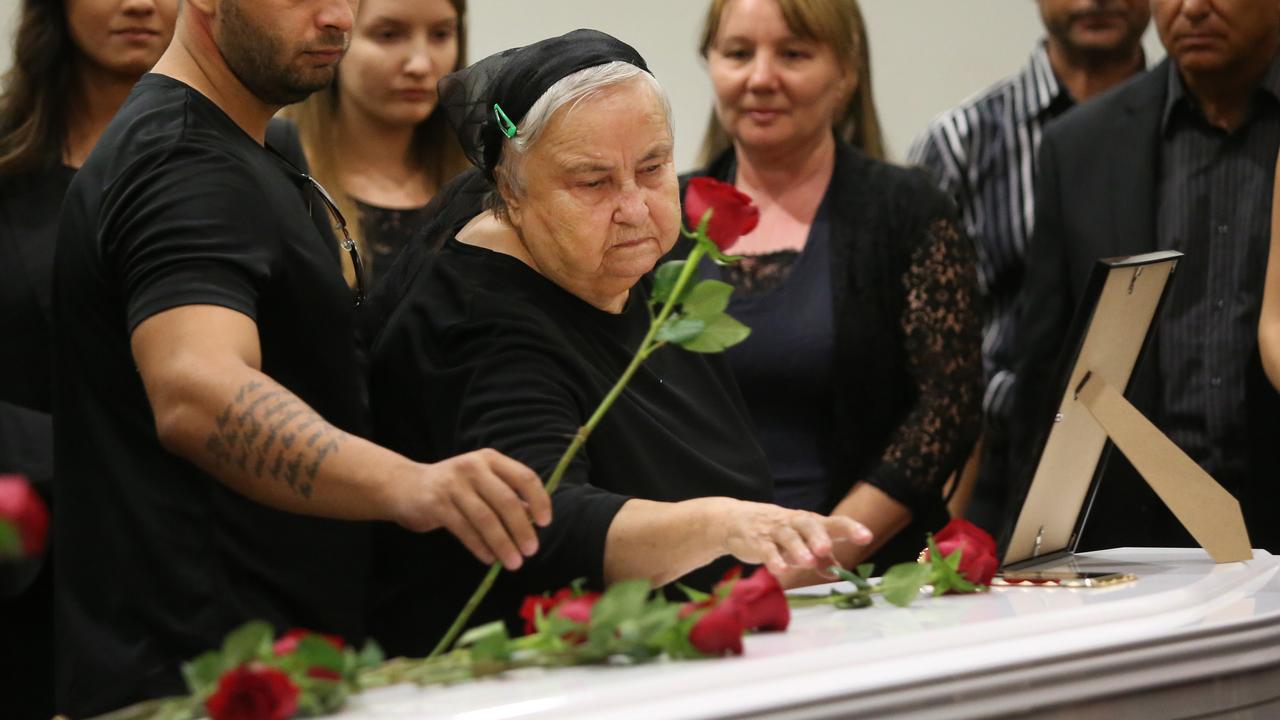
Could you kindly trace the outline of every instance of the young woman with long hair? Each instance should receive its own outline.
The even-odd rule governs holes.
[[[349,46],[333,85],[285,112],[297,125],[313,175],[333,193],[365,260],[367,274],[381,276],[418,228],[424,207],[443,184],[467,167],[467,161],[442,112],[437,112],[436,82],[462,65],[465,54],[465,0],[362,0]]]

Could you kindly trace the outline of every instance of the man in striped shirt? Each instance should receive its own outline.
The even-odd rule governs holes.
[[[1076,105],[1124,81],[1146,67],[1140,40],[1150,18],[1148,0],[1036,0],[1048,35],[1036,48],[1025,68],[935,119],[910,150],[909,162],[927,169],[939,185],[955,199],[967,229],[977,246],[979,280],[985,296],[984,362],[987,384],[983,403],[985,419],[977,484],[966,515],[979,525],[998,531],[1012,480],[1006,424],[1012,404],[1012,327],[1014,302],[1022,285],[1025,253],[1035,214],[1034,182],[1038,147],[1044,125]]]

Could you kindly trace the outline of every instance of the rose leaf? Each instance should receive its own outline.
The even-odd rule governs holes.
[[[293,654],[304,668],[318,667],[341,672],[343,662],[342,653],[328,641],[318,635],[310,634],[300,639],[297,648]]]
[[[659,306],[666,302],[684,268],[686,260],[674,260],[666,262],[659,266],[655,274],[654,285],[650,297],[650,305]]]
[[[232,632],[225,638],[222,651],[225,667],[232,668],[254,659],[264,658],[272,656],[271,644],[273,632],[271,625],[263,621],[250,621]]]
[[[921,588],[930,581],[931,569],[930,565],[911,562],[894,565],[885,574],[881,582],[885,599],[892,604],[901,607],[906,607],[918,596]]]
[[[706,320],[704,329],[691,339],[677,343],[687,350],[702,353],[713,353],[720,352],[741,342],[749,336],[750,332],[749,328],[728,315],[721,313]]]
[[[688,600],[695,603],[702,602],[710,598],[710,594],[705,592],[700,591],[680,583],[676,583],[676,587],[688,598]]]
[[[356,667],[361,669],[378,665],[385,661],[385,654],[383,650],[376,641],[370,639],[365,642],[356,659]]]
[[[23,556],[23,545],[20,534],[14,524],[6,520],[0,518],[0,558],[14,558]]]
[[[718,280],[709,280],[698,282],[682,301],[682,315],[689,318],[708,320],[722,313],[728,307],[729,299],[734,289],[732,285]]]
[[[471,629],[462,635],[457,642],[458,647],[470,647],[473,660],[478,661],[506,661],[510,655],[510,639],[503,621],[495,621]]]
[[[181,670],[188,687],[194,696],[204,697],[212,693],[216,688],[221,674],[226,668],[222,655],[219,651],[208,651],[189,662],[183,664]]]
[[[663,324],[656,334],[655,339],[659,342],[668,342],[681,345],[700,336],[708,324],[700,319],[686,318],[679,315],[671,315]]]

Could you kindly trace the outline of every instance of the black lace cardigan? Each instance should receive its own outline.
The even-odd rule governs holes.
[[[830,391],[833,423],[821,441],[834,477],[824,510],[830,512],[859,480],[870,483],[913,510],[913,523],[876,554],[880,562],[894,562],[913,557],[923,544],[924,533],[938,530],[947,520],[942,485],[967,459],[980,430],[982,381],[980,301],[973,244],[960,229],[952,203],[922,173],[874,160],[848,145],[839,142],[833,177],[828,189],[831,218],[832,287],[835,322],[834,386]],[[731,182],[736,162],[731,149],[705,168],[682,178],[682,190],[690,177],[704,175]],[[688,254],[684,242],[672,252]]]

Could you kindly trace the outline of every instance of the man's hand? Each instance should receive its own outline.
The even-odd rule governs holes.
[[[393,489],[393,516],[399,524],[410,530],[421,532],[444,527],[459,539],[478,559],[487,564],[499,559],[508,570],[515,570],[522,564],[522,555],[531,556],[538,550],[538,543],[533,523],[545,527],[551,521],[551,502],[537,475],[527,467],[493,450],[485,449],[454,457],[434,464],[416,466],[414,475],[397,483]]]

